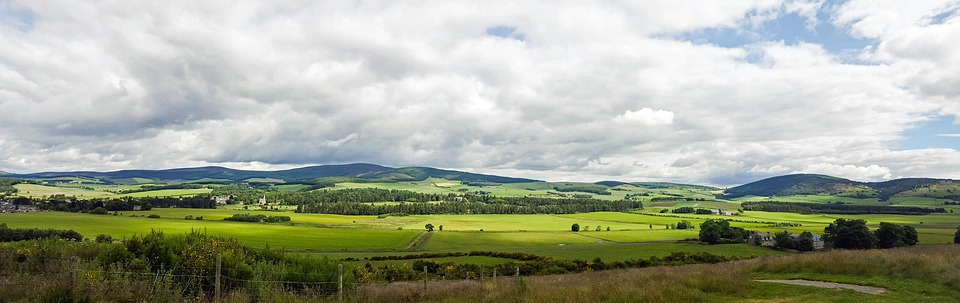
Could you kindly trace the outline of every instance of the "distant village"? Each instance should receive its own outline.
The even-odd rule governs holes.
[[[33,212],[38,211],[38,207],[31,205],[17,205],[12,202],[8,201],[0,201],[0,213],[16,213]]]

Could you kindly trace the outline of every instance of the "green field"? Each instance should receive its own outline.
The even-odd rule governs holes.
[[[74,196],[80,198],[93,198],[114,196],[115,194],[109,192],[71,187],[48,186],[33,184],[18,184],[14,187],[18,189],[18,195],[29,197],[46,197],[56,195]]]
[[[13,228],[39,227],[59,229],[73,229],[89,238],[104,233],[120,239],[136,234],[146,234],[154,230],[170,233],[186,233],[192,230],[201,230],[209,234],[236,238],[242,242],[255,247],[269,247],[311,251],[352,250],[401,250],[419,233],[414,231],[324,228],[295,226],[280,224],[266,224],[234,222],[218,220],[186,220],[179,216],[168,218],[129,217],[126,213],[122,216],[56,212],[32,212],[34,213],[6,214],[0,215],[0,221]],[[338,220],[328,216],[320,216],[313,222],[352,222],[354,218],[346,218]],[[136,215],[148,215],[148,211]],[[192,212],[198,214],[203,212]]]
[[[601,212],[572,214],[498,215],[421,215],[377,217],[294,213],[295,205],[270,205],[277,211],[265,211],[257,206],[230,205],[215,209],[157,208],[148,211],[124,212],[118,216],[52,212],[20,214],[0,214],[0,221],[12,227],[29,227],[73,229],[88,237],[105,234],[119,238],[161,230],[168,233],[182,233],[201,229],[210,234],[236,238],[249,245],[279,247],[301,253],[339,258],[414,254],[436,252],[465,252],[474,250],[529,253],[563,259],[585,259],[622,260],[667,255],[673,252],[707,252],[720,255],[745,257],[786,254],[772,249],[743,245],[702,245],[680,241],[698,237],[698,225],[709,219],[730,220],[732,226],[773,233],[785,230],[795,233],[806,231],[822,234],[825,227],[838,218],[865,219],[873,230],[882,222],[910,225],[917,229],[921,244],[950,243],[960,221],[960,207],[946,206],[959,212],[918,216],[896,215],[812,215],[788,213],[747,211],[735,216],[658,213],[662,209],[685,207],[738,210],[741,202],[767,200],[822,203],[836,201],[854,204],[941,207],[944,200],[923,195],[943,195],[938,188],[915,190],[904,196],[895,196],[888,201],[819,195],[776,197],[743,197],[732,201],[714,200],[716,192],[692,187],[653,188],[630,185],[609,188],[611,195],[588,194],[598,199],[621,199],[630,194],[639,194],[646,208],[635,212]],[[385,183],[339,183],[331,189],[358,188],[379,188],[443,194],[467,191],[484,191],[500,196],[528,196],[551,197],[584,193],[555,191],[554,186],[592,186],[586,183],[546,182],[504,184],[493,186],[468,186],[459,181],[431,178],[422,181]],[[122,194],[115,192],[139,189],[147,180],[131,180],[130,185],[110,185],[93,183],[48,185],[18,184],[19,195],[38,197],[60,194],[82,198],[112,197],[185,196],[208,193],[212,189],[160,190]],[[265,224],[230,222],[223,219],[238,213],[290,216],[291,222],[284,224]],[[494,264],[505,260],[495,258],[457,257],[449,261]],[[309,188],[302,184],[275,184],[270,189],[287,193]],[[688,221],[697,227],[691,230],[675,230],[668,227],[682,221]],[[438,230],[429,234],[424,231],[425,224],[431,224]],[[673,201],[650,202],[657,197],[677,198]],[[580,225],[581,232],[570,232],[573,224]],[[800,226],[779,227],[774,225],[783,223]],[[149,215],[159,215],[159,219],[145,218]],[[205,220],[186,220],[187,216]]]
[[[162,197],[193,196],[204,193],[210,193],[213,189],[169,189],[148,191],[123,194],[115,193],[118,191],[135,189],[139,189],[141,185],[103,185],[91,184],[75,185],[67,184],[54,186],[34,184],[19,184],[14,186],[18,189],[18,195],[37,198],[57,195],[72,196],[81,199],[100,198],[123,197]]]

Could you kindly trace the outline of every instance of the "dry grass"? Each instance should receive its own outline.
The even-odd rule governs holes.
[[[525,277],[520,284],[510,276],[486,282],[481,286],[477,281],[430,282],[425,292],[422,283],[399,283],[363,286],[349,296],[353,302],[658,302],[696,302],[741,301],[755,285],[753,281],[755,274],[791,274],[802,273],[916,280],[950,289],[960,289],[960,245],[938,245],[885,250],[859,251],[836,251],[779,257],[769,257],[712,265],[697,265],[618,270],[549,276]]]

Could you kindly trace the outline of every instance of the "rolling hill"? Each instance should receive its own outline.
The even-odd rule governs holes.
[[[433,177],[464,181],[475,181],[501,183],[536,182],[537,180],[471,173],[465,172],[424,167],[393,168],[379,165],[362,163],[353,164],[309,166],[300,168],[276,171],[266,171],[240,170],[214,166],[206,167],[183,168],[160,170],[125,170],[109,172],[82,171],[66,172],[46,172],[27,174],[12,174],[5,177],[33,179],[66,178],[90,178],[97,179],[106,183],[133,183],[135,179],[147,179],[162,183],[181,183],[186,182],[209,181],[239,182],[252,179],[275,179],[285,181],[307,180],[330,177],[343,177],[403,181],[415,181]]]
[[[878,198],[883,201],[898,194],[934,186],[957,187],[960,191],[960,181],[945,179],[919,178],[907,178],[878,182],[860,182],[831,176],[812,174],[794,174],[768,178],[725,190],[724,198],[736,198],[746,196],[780,196],[803,195],[833,195],[866,198]]]

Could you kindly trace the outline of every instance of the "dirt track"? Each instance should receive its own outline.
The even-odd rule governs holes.
[[[839,289],[848,289],[863,293],[876,295],[885,292],[886,289],[874,287],[848,284],[818,281],[802,280],[755,280],[756,282],[775,283],[795,285]]]

